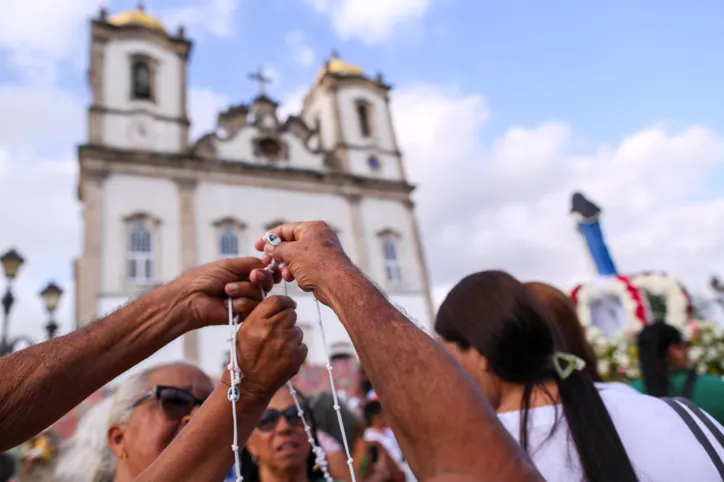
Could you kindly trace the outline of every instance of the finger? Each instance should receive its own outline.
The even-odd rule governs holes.
[[[225,287],[225,293],[229,296],[235,298],[248,298],[257,301],[262,301],[263,298],[259,287],[256,283],[245,281],[247,282],[240,282],[228,283]]]
[[[281,356],[292,359],[293,360],[296,355],[296,351],[298,347],[302,344],[303,336],[303,331],[298,326],[294,326],[287,332],[287,338],[282,347]]]
[[[284,241],[294,241],[298,239],[295,234],[298,227],[307,223],[300,222],[296,222],[294,223],[286,223],[278,226],[268,231],[275,234],[280,237]],[[263,251],[264,245],[268,244],[264,238],[265,235],[256,240],[255,244],[255,248],[259,251]]]
[[[237,281],[240,279],[247,279],[251,271],[255,269],[259,269],[263,268],[262,261],[255,257],[242,257],[240,258],[227,258],[217,261],[213,264],[223,268],[223,270],[228,272],[228,282]]]
[[[308,353],[308,347],[303,343],[297,347],[294,358],[295,363],[299,365],[300,369],[306,360]]]
[[[296,309],[296,302],[291,298],[287,296],[282,296],[274,295],[276,296],[271,296],[262,301],[256,309],[255,312],[260,318],[271,318],[279,313],[289,309]]]
[[[290,269],[286,266],[284,266],[284,267],[281,271],[280,275],[285,281],[290,282],[294,281],[294,277]]]
[[[294,308],[290,308],[283,311],[273,316],[268,318],[269,324],[275,328],[283,330],[294,329],[297,319],[297,314]]]
[[[250,274],[250,280],[260,286],[263,290],[267,292],[271,290],[273,286],[275,279],[275,275],[266,271],[262,269],[254,269]],[[259,291],[258,287],[256,291]]]
[[[242,318],[246,318],[259,304],[261,302],[252,300],[248,298],[235,298],[232,302],[232,308],[234,313],[242,315]]]

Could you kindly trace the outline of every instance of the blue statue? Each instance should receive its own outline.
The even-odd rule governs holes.
[[[578,230],[584,239],[599,276],[612,276],[618,274],[614,263],[608,248],[605,242],[599,219],[601,213],[601,209],[593,203],[586,199],[581,193],[575,192],[572,197],[572,203],[571,212],[576,218]]]

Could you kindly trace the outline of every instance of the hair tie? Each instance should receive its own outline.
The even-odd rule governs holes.
[[[586,365],[584,360],[572,354],[561,352],[555,352],[553,355],[553,363],[558,376],[561,380],[565,380],[567,378],[575,371],[581,371]],[[563,362],[567,362],[565,366],[563,366]]]

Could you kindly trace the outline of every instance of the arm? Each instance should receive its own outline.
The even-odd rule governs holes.
[[[237,443],[241,450],[274,393],[300,369],[308,351],[302,343],[303,333],[296,325],[295,302],[288,297],[270,297],[261,304],[239,328],[237,338],[237,353],[242,376],[239,388],[241,398],[237,402]],[[222,376],[222,384],[214,390],[212,394],[182,431],[142,475],[135,480],[139,482],[148,482],[161,480],[184,481],[222,481],[235,461],[232,447],[234,430],[232,406],[227,397],[230,377],[227,370]]]
[[[440,345],[419,329],[395,308],[387,300],[356,268],[347,268],[329,276],[324,295],[346,328],[385,409],[402,449],[415,471],[424,480],[449,471],[483,478],[494,476],[494,480],[537,480],[536,472],[520,448],[499,422],[496,415],[472,381]],[[450,407],[455,407],[455,417],[451,416]]]
[[[220,261],[189,271],[174,281],[152,291],[104,318],[65,336],[41,343],[16,353],[0,358],[0,438],[0,451],[7,450],[27,440],[49,426],[105,384],[186,332],[211,324],[223,324],[227,322],[227,310],[224,303],[224,284],[240,279],[238,297],[234,304],[235,310],[246,317],[262,299],[259,287],[247,281],[250,271],[261,266],[261,262],[254,258],[239,258]],[[265,289],[270,289],[272,280],[268,280]]]
[[[134,481],[139,482],[147,482],[163,480],[184,481],[223,481],[234,463],[234,456],[231,446],[233,439],[233,417],[230,403],[227,398],[228,385],[222,383],[211,395],[203,407],[156,461]],[[242,381],[241,397],[237,404],[237,425],[239,446],[243,447],[266,407],[268,400],[261,400],[243,388]]]
[[[28,439],[53,423],[100,387],[190,329],[185,317],[170,316],[175,299],[170,296],[165,287],[161,287],[103,319],[65,336],[32,346],[25,350],[0,358],[0,372],[5,374],[0,381],[0,451],[9,449]]]
[[[422,481],[442,476],[471,477],[477,480],[542,480],[522,450],[500,423],[496,415],[472,380],[441,346],[423,332],[389,303],[376,287],[364,277],[344,253],[337,237],[324,222],[285,224],[272,230],[278,237],[273,244],[262,239],[256,242],[257,249],[264,251],[265,264],[275,259],[283,262],[282,275],[287,282],[295,278],[302,289],[314,292],[315,296],[334,310],[349,334],[367,374],[372,382],[403,450],[415,472]]]

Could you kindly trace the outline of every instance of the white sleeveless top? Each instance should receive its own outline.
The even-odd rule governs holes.
[[[685,423],[668,404],[656,398],[611,387],[600,386],[599,392],[607,408],[635,470],[641,482],[717,482],[721,481],[712,461]],[[529,413],[529,451],[535,464],[545,480],[553,482],[580,482],[583,478],[583,471],[563,413],[562,405],[533,408]],[[513,437],[518,441],[520,426],[520,411],[497,414],[500,420]],[[697,421],[721,457],[724,457],[724,450],[706,428]],[[556,419],[556,412],[559,418],[555,432],[548,438]],[[710,417],[713,423],[722,431],[722,426]]]

